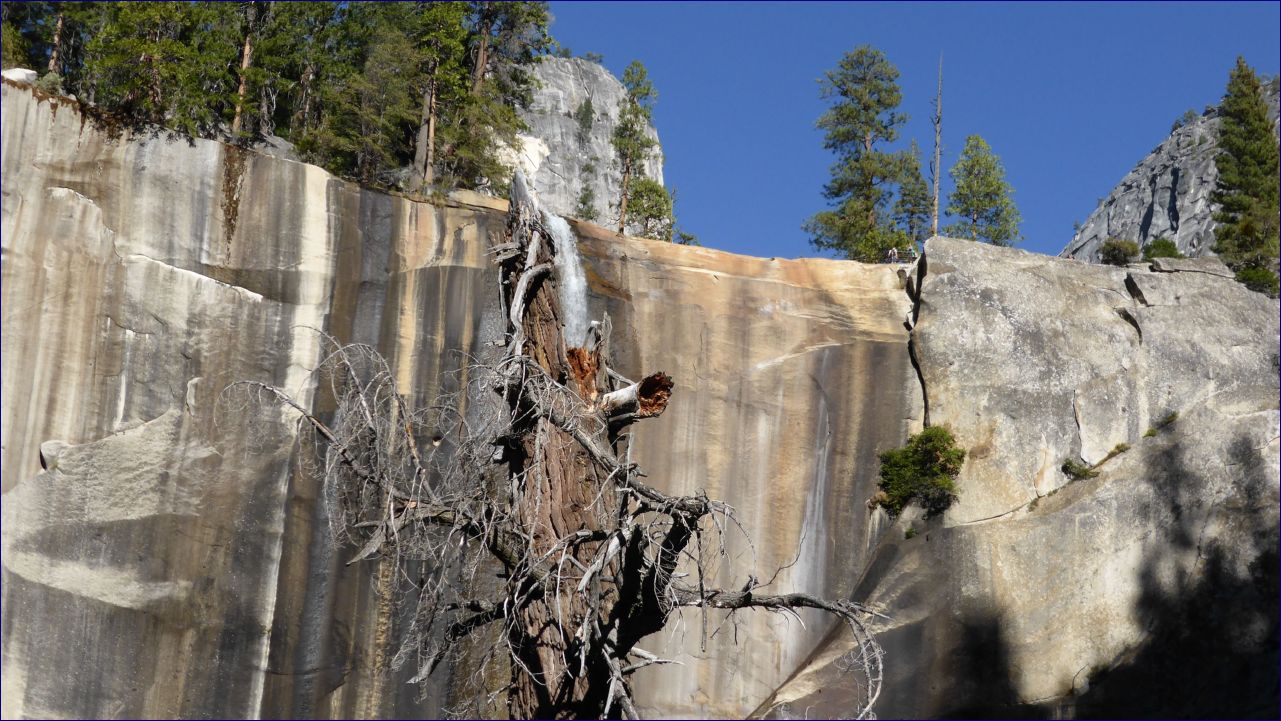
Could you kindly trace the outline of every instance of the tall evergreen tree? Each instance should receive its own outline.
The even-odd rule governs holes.
[[[137,121],[163,124],[194,136],[215,136],[222,122],[231,120],[238,77],[232,69],[237,66],[239,48],[235,4],[157,2],[153,3],[120,3],[109,6],[110,17],[100,32],[87,43],[86,72],[95,82],[94,97],[97,103]]]
[[[1216,251],[1249,287],[1276,296],[1278,281],[1274,269],[1278,257],[1279,217],[1278,145],[1258,77],[1239,56],[1230,76],[1223,102],[1219,143],[1220,153],[1216,157],[1218,180],[1211,200],[1219,206],[1213,217],[1218,224],[1215,230]]]
[[[933,198],[921,171],[919,147],[912,141],[910,150],[902,156],[901,182],[893,213],[896,225],[909,241],[918,242],[926,240],[930,236],[933,205]]]
[[[465,17],[467,9],[464,4],[452,2],[421,2],[416,4],[412,19],[412,35],[419,52],[419,66],[416,81],[421,99],[421,110],[415,143],[414,166],[415,177],[422,186],[432,186],[436,180],[438,157],[438,130],[442,108],[467,102],[467,62]]]
[[[413,6],[396,3],[378,4],[354,5],[344,23],[349,38],[364,32],[360,59],[355,67],[346,67],[341,79],[322,88],[323,115],[310,149],[324,159],[326,167],[364,183],[386,185],[393,183],[394,171],[407,162],[418,115],[415,76],[419,63],[418,50],[406,32],[406,14]]]
[[[625,233],[632,184],[657,142],[647,135],[646,130],[651,119],[652,106],[657,96],[643,64],[633,60],[624,71],[623,84],[626,89],[626,96],[619,110],[619,120],[613,132],[612,141],[621,174],[618,223],[618,233]]]
[[[516,110],[528,106],[532,99],[533,80],[527,68],[554,47],[547,30],[551,15],[545,2],[486,2],[468,3],[467,30],[469,93],[468,101],[453,103],[441,127],[442,141],[440,146],[442,183],[464,187],[488,187],[501,192],[506,186],[510,171],[500,159],[500,148],[515,148],[520,142],[516,134],[525,127]]]
[[[976,134],[967,137],[960,159],[950,172],[956,186],[950,195],[947,213],[960,219],[947,230],[956,236],[1003,246],[1012,245],[1022,240],[1018,227],[1022,219],[1011,198],[1012,190],[1006,181],[1003,167],[984,139]]]
[[[894,186],[900,179],[904,163],[900,155],[883,149],[884,145],[895,141],[907,117],[896,110],[901,100],[897,70],[880,51],[869,46],[861,46],[843,56],[836,69],[828,72],[822,82],[822,98],[835,100],[816,124],[825,131],[824,147],[838,155],[838,162],[831,168],[832,178],[823,189],[832,209],[815,214],[804,226],[816,248],[837,250],[851,259],[872,262],[879,261],[890,248],[904,246],[904,236],[895,226],[891,213]]]

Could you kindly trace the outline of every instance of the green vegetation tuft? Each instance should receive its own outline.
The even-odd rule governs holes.
[[[590,137],[595,118],[595,111],[591,98],[586,98],[579,106],[574,114],[577,128],[576,133],[576,139],[579,145],[585,145]]]
[[[1277,298],[1281,289],[1277,274],[1268,268],[1246,267],[1236,272],[1236,279],[1250,290],[1264,294],[1272,298]]]
[[[1171,128],[1171,133],[1197,120],[1201,116],[1193,109],[1188,109],[1178,118],[1174,122]]]
[[[1178,248],[1176,243],[1170,239],[1164,236],[1158,236],[1143,247],[1143,260],[1150,261],[1156,258],[1171,258],[1180,259],[1186,257]]]
[[[934,426],[912,436],[904,447],[880,453],[881,466],[879,486],[885,495],[879,502],[891,515],[898,515],[911,501],[919,502],[931,516],[945,511],[957,498],[955,483],[965,457],[965,451],[957,447],[954,438],[946,427]]]
[[[1131,449],[1131,446],[1126,443],[1119,443],[1097,464],[1095,464],[1094,469],[1115,457]]]
[[[48,95],[65,95],[64,81],[60,74],[53,72],[49,72],[40,77],[34,87],[39,91]]]
[[[1125,266],[1138,256],[1140,251],[1139,247],[1136,242],[1114,238],[1109,238],[1101,245],[1099,250],[1101,263],[1119,266]]]
[[[1063,462],[1061,468],[1062,472],[1075,480],[1081,480],[1095,478],[1099,473],[1089,466],[1072,459],[1068,459]]]

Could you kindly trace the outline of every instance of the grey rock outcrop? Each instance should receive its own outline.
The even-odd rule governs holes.
[[[1130,172],[1121,181],[1089,216],[1060,255],[1090,262],[1099,262],[1099,248],[1109,237],[1132,241],[1142,246],[1161,235],[1173,240],[1184,254],[1194,258],[1212,253],[1214,223],[1210,198],[1218,176],[1214,158],[1218,148],[1217,142],[1220,120],[1217,108],[1177,128]],[[1278,118],[1279,97],[1276,85],[1270,85],[1266,97],[1274,124]]]
[[[621,180],[611,140],[626,93],[624,85],[601,65],[579,58],[547,57],[534,66],[532,74],[539,83],[530,108],[521,113],[530,130],[521,136],[522,150],[513,160],[531,180],[544,206],[565,217],[575,217],[580,193],[585,186],[594,194],[597,222],[608,227],[616,226],[618,197]],[[660,145],[641,169],[642,176],[663,184],[663,155]],[[646,134],[657,142],[658,134],[651,125]],[[588,102],[592,111],[579,117]],[[637,228],[629,227],[629,232],[636,232]]]
[[[876,623],[890,663],[879,713],[887,717],[1091,717],[1134,714],[1251,715],[1274,705],[1277,611],[1275,597],[1279,486],[1277,304],[1227,278],[1192,267],[1166,272],[1091,266],[963,241],[935,238],[926,245],[913,341],[932,424],[949,426],[968,453],[958,483],[960,501],[939,520],[906,513],[885,536],[854,595],[889,617]],[[812,718],[839,713],[843,701],[836,662],[850,646],[839,631],[759,713],[781,717],[807,710]],[[1073,482],[1059,468],[1068,457],[1098,465],[1098,478]]]

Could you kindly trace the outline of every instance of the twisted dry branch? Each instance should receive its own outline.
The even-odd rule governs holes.
[[[355,546],[350,563],[378,557],[402,570],[395,592],[413,607],[393,668],[415,661],[418,681],[452,657],[456,662],[470,638],[488,632],[481,660],[469,663],[475,688],[503,687],[475,677],[490,671],[495,658],[511,671],[507,713],[516,716],[639,718],[630,680],[638,670],[674,662],[640,649],[638,641],[664,628],[681,607],[706,613],[760,610],[795,614],[797,609],[816,608],[848,623],[858,642],[849,667],[859,673],[860,716],[869,716],[881,683],[881,652],[862,621],[874,613],[860,604],[797,593],[765,595],[753,575],[739,592],[709,588],[704,536],[712,536],[715,559],[728,560],[722,534],[737,525],[731,506],[704,495],[670,495],[650,485],[630,458],[629,424],[663,413],[673,390],[672,379],[658,372],[633,382],[611,367],[608,345],[609,318],[591,325],[597,335],[588,348],[566,348],[561,332],[561,309],[555,293],[556,245],[522,179],[516,179],[507,236],[492,250],[501,271],[506,328],[501,357],[484,362],[468,358],[443,379],[435,402],[414,404],[400,390],[386,361],[372,347],[326,341],[330,350],[316,373],[328,380],[323,397],[305,403],[272,385],[247,381],[228,388],[292,410],[318,461],[311,467],[323,483],[336,543]],[[459,713],[479,714],[482,700]]]

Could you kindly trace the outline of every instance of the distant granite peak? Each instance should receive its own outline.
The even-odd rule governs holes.
[[[523,146],[519,153],[513,153],[512,164],[522,169],[537,190],[543,207],[559,215],[578,218],[578,201],[584,187],[590,188],[596,211],[595,222],[608,226],[616,224],[620,179],[611,139],[626,92],[622,83],[601,65],[579,58],[544,57],[533,69],[533,75],[539,84],[530,107],[520,114],[530,129],[519,136]],[[641,176],[663,183],[663,154],[659,145],[648,161],[641,166]],[[647,134],[657,142],[658,133],[651,125]],[[591,113],[582,112],[589,100]],[[638,233],[639,227],[629,226],[629,232]]]
[[[1133,241],[1142,246],[1162,235],[1173,240],[1184,254],[1195,257],[1213,254],[1214,233],[1213,209],[1210,199],[1218,174],[1214,159],[1217,150],[1220,116],[1215,108],[1172,131],[1171,135],[1130,171],[1090,215],[1060,255],[1090,262],[1099,262],[1099,248],[1109,237]],[[1278,93],[1276,84],[1267,85],[1267,100],[1274,123],[1278,116]]]

